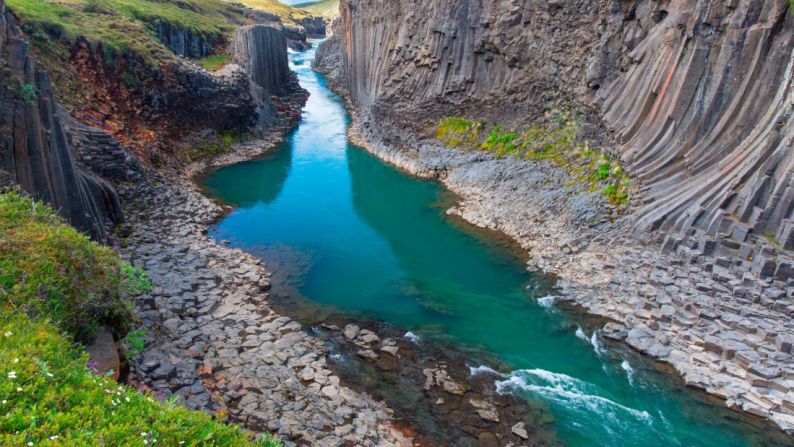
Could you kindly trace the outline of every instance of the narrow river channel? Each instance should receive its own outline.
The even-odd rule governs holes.
[[[445,210],[454,199],[440,184],[407,176],[348,142],[345,131],[350,122],[342,100],[329,89],[324,78],[309,68],[315,49],[289,56],[302,86],[311,93],[300,126],[286,137],[286,141],[263,158],[217,170],[201,179],[206,191],[235,209],[212,230],[212,236],[260,256],[268,269],[275,272],[274,295],[282,297],[279,312],[307,321],[321,321],[324,312],[381,321],[412,331],[427,343],[438,343],[465,351],[473,367],[480,366],[478,358],[499,359],[498,375],[481,366],[472,373],[492,375],[500,392],[514,393],[545,413],[545,430],[567,446],[740,446],[773,445],[762,430],[734,413],[685,388],[680,381],[659,371],[649,360],[601,339],[599,333],[588,330],[581,315],[555,308],[553,282],[548,278],[526,272],[522,258],[509,243],[446,217]]]

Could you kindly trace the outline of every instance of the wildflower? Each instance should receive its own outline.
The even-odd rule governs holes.
[[[51,440],[55,440],[59,438],[59,436],[57,435],[52,435],[54,436],[50,436],[49,439]]]
[[[19,360],[20,359],[16,358],[13,360],[13,364],[14,362],[15,364],[19,362]]]
[[[51,378],[55,376],[51,373],[48,372],[44,374],[46,375],[46,376]]]
[[[130,402],[130,398],[125,396],[125,400],[128,404]]]
[[[147,440],[143,440],[144,445],[148,445],[148,441]]]
[[[14,334],[10,331],[6,331],[4,334],[5,337],[10,337]]]
[[[146,432],[141,432],[140,435],[144,437],[148,436],[148,433]]]
[[[7,400],[2,400],[2,404],[6,404],[7,402]]]
[[[17,392],[21,392],[23,389],[21,387],[17,387],[16,390]]]
[[[34,445],[32,441],[29,441],[27,444],[27,446],[32,446]]]
[[[10,371],[7,375],[9,379],[15,379],[17,376],[15,371]]]

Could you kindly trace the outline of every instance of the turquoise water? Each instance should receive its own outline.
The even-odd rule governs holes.
[[[600,340],[600,336],[577,327],[576,316],[556,309],[553,302],[553,284],[549,279],[528,273],[514,250],[504,241],[449,219],[444,212],[453,198],[436,182],[420,180],[401,173],[348,142],[345,132],[349,122],[342,100],[329,90],[323,77],[309,69],[314,50],[290,55],[302,86],[311,93],[300,126],[263,159],[223,168],[202,179],[207,191],[236,208],[212,230],[212,236],[262,256],[267,267],[288,274],[287,280],[301,295],[325,308],[384,321],[410,330],[423,338],[466,348],[476,362],[477,353],[497,358],[514,371],[497,377],[499,390],[518,394],[549,412],[549,429],[569,446],[729,446],[772,445],[757,428],[741,421],[729,410],[702,402],[701,397],[654,368],[646,359]]]

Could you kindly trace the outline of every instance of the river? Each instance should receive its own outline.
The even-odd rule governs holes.
[[[439,183],[410,177],[349,143],[345,133],[350,121],[342,99],[330,90],[323,76],[310,70],[314,49],[290,55],[290,64],[310,96],[300,125],[287,136],[284,143],[260,159],[216,170],[202,179],[203,186],[213,196],[235,208],[212,229],[212,236],[260,256],[269,270],[274,271],[274,298],[281,303],[279,312],[315,321],[330,313],[382,321],[406,329],[425,340],[465,351],[476,368],[479,359],[499,358],[499,374],[484,372],[487,368],[473,369],[473,373],[492,374],[500,392],[517,394],[547,414],[545,430],[568,446],[734,446],[771,445],[761,430],[725,408],[684,387],[680,381],[660,371],[652,362],[615,344],[608,343],[597,333],[587,329],[580,315],[556,308],[553,279],[526,272],[521,254],[508,242],[446,216],[445,211],[455,199]]]

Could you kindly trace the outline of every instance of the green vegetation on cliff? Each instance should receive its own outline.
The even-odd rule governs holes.
[[[335,17],[339,15],[339,0],[322,0],[318,1],[313,1],[292,5],[295,7],[326,17]]]
[[[569,171],[574,182],[582,185],[593,191],[599,190],[614,205],[622,206],[628,203],[632,189],[631,181],[618,161],[605,152],[591,148],[589,142],[580,140],[578,136],[579,122],[565,113],[553,113],[548,116],[544,125],[536,124],[524,130],[506,130],[498,125],[488,126],[478,121],[460,117],[449,117],[441,119],[435,127],[435,136],[438,141],[449,148],[454,148],[492,152],[499,156],[514,156],[522,158],[548,161]],[[482,136],[486,127],[490,130]]]
[[[110,326],[118,336],[125,334],[135,319],[128,300],[131,295],[145,290],[149,285],[141,271],[122,262],[112,250],[97,244],[64,223],[47,207],[12,191],[0,192],[0,446],[47,445],[93,445],[244,446],[248,445],[279,446],[278,440],[267,438],[254,440],[238,428],[215,420],[206,414],[187,410],[172,403],[161,403],[152,396],[115,382],[108,377],[95,375],[87,368],[87,356],[75,341],[90,341],[98,326]]]
[[[296,8],[296,7],[285,4],[278,0],[241,0],[238,2],[251,8],[267,12],[277,15],[285,22],[293,22],[311,16],[307,12]]]
[[[229,63],[231,59],[230,55],[223,54],[219,54],[206,57],[196,61],[201,67],[209,71],[215,71],[219,70]]]
[[[35,46],[44,47],[62,43],[70,44],[80,35],[92,42],[102,44],[107,52],[124,54],[133,51],[151,61],[168,59],[173,54],[157,39],[156,30],[158,22],[168,23],[174,27],[211,39],[230,34],[234,29],[234,22],[244,21],[241,10],[216,0],[186,0],[182,2],[165,2],[141,0],[6,0],[7,6],[21,18],[25,30]]]
[[[73,43],[78,36],[83,36],[93,43],[101,43],[108,53],[124,54],[132,51],[153,63],[164,62],[174,55],[157,37],[157,27],[165,25],[172,29],[188,33],[207,42],[211,46],[218,43],[222,52],[237,26],[251,22],[245,15],[245,10],[237,4],[216,0],[181,0],[177,1],[143,0],[6,0],[6,5],[21,18],[25,31],[32,39],[34,45],[46,49],[59,43]],[[243,2],[254,8],[273,14],[287,22],[297,20],[309,14],[279,3],[274,0],[257,0]]]

